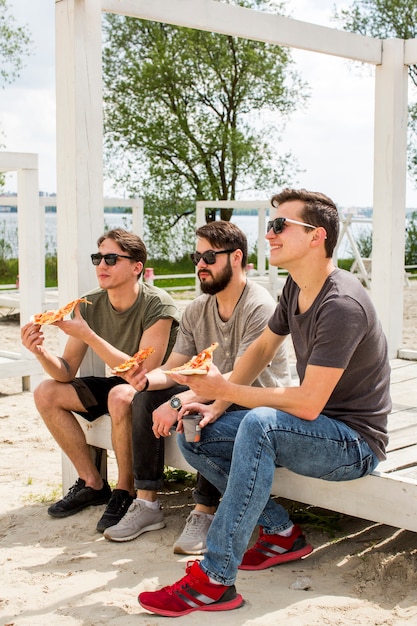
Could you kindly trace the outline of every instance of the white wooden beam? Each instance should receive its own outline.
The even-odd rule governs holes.
[[[4,172],[17,171],[20,169],[38,169],[38,155],[33,153],[4,152],[0,152],[0,171]]]
[[[102,0],[102,7],[104,11],[181,26],[241,37],[248,39],[287,46],[336,56],[373,64],[380,64],[382,56],[382,42],[378,39],[316,25],[273,14],[222,3],[215,0]]]
[[[404,40],[388,40],[384,42],[383,62],[376,70],[375,117],[374,161],[373,247],[372,252],[372,297],[388,340],[390,358],[395,358],[402,342],[405,229],[406,168],[407,127],[407,67],[404,63]]]

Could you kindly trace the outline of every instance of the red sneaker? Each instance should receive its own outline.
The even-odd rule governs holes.
[[[173,617],[185,615],[194,611],[224,611],[239,608],[244,602],[242,596],[236,593],[235,586],[227,586],[212,584],[207,576],[200,567],[199,561],[188,561],[186,571],[187,575],[173,585],[165,587],[158,591],[152,592],[144,592],[138,595],[138,600],[142,607],[158,615]]]
[[[241,570],[260,570],[283,563],[299,559],[312,552],[313,548],[310,544],[307,544],[304,536],[299,526],[295,525],[290,536],[286,537],[277,534],[269,535],[263,533],[263,527],[260,528],[260,535],[255,545],[245,553],[239,568]]]

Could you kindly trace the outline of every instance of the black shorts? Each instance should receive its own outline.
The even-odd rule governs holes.
[[[74,411],[90,422],[95,420],[102,415],[108,412],[108,395],[111,389],[117,385],[123,384],[127,384],[125,380],[118,376],[106,377],[89,376],[89,377],[74,378],[70,383],[74,388],[81,402],[87,411]]]

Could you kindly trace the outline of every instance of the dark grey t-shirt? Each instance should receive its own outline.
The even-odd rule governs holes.
[[[297,370],[301,382],[308,364],[345,370],[323,410],[324,415],[343,421],[363,436],[380,460],[385,459],[385,448],[388,441],[387,430],[387,417],[391,409],[390,388],[390,369],[385,336],[373,305],[366,291],[356,277],[343,270],[335,269],[325,282],[319,294],[309,309],[303,314],[298,313],[298,302],[299,288],[290,276],[285,285],[277,308],[269,323],[271,331],[280,335],[291,334],[297,361]]]

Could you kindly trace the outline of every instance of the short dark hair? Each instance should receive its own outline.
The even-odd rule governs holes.
[[[98,238],[97,243],[98,248],[106,239],[111,239],[117,243],[121,250],[131,257],[137,262],[141,262],[145,266],[147,259],[147,252],[145,244],[139,236],[133,233],[120,228],[116,228],[106,232]]]
[[[314,192],[303,189],[298,190],[287,188],[281,192],[273,196],[271,200],[272,207],[276,208],[281,204],[288,201],[299,200],[304,202],[304,207],[301,212],[301,217],[305,222],[318,227],[322,227],[326,230],[327,236],[325,243],[326,257],[332,257],[334,249],[337,243],[339,233],[340,217],[335,203],[327,196],[320,192]]]
[[[242,259],[241,264],[243,269],[245,269],[247,264],[248,248],[246,236],[237,225],[228,221],[221,220],[207,223],[196,230],[196,236],[208,240],[211,245],[217,249],[240,249],[242,252]]]

